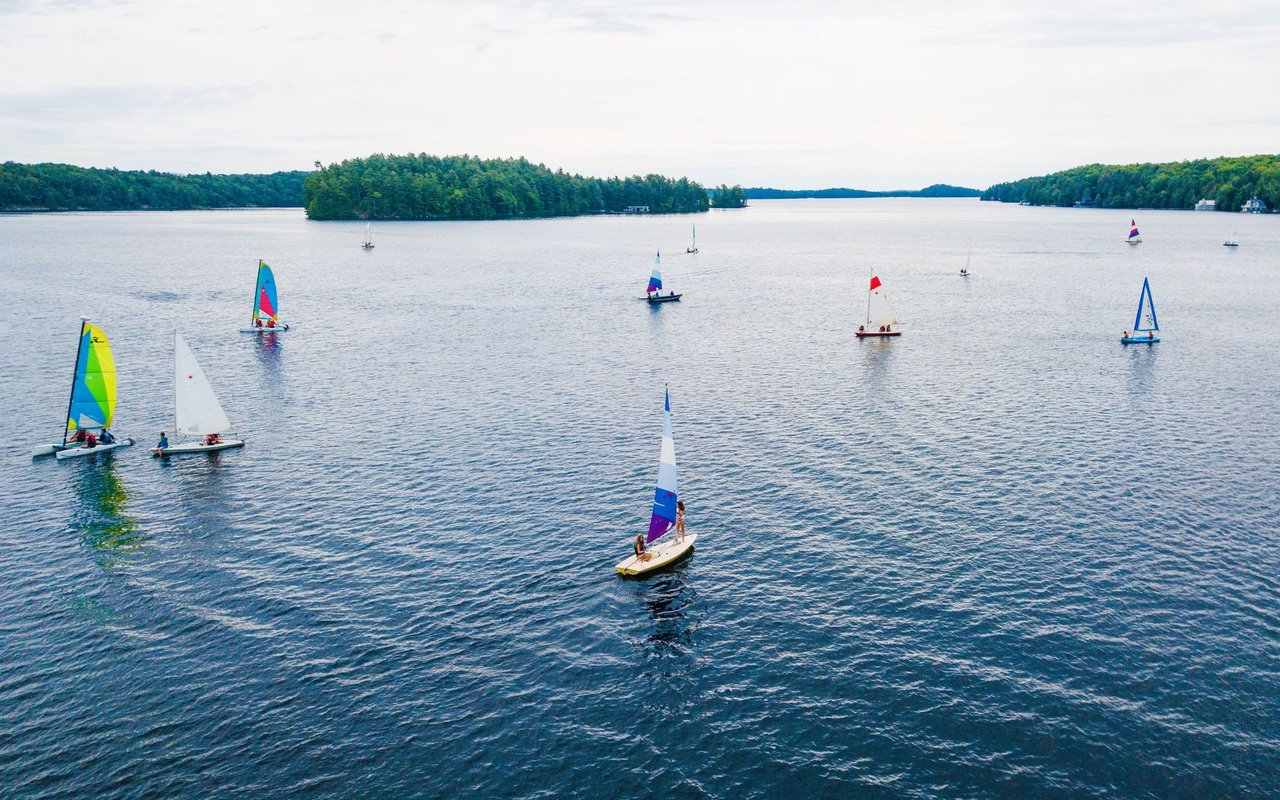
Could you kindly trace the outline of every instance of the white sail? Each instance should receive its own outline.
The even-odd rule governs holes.
[[[231,424],[219,402],[208,380],[183,337],[175,332],[174,376],[175,380],[175,426],[179,433],[191,435],[206,435],[212,433],[223,433],[231,430]]]
[[[869,293],[868,304],[868,317],[867,322],[868,326],[884,326],[897,325],[897,321],[887,298],[884,293],[884,288],[873,272]]]
[[[372,244],[371,231],[371,223],[366,223],[366,229],[364,234],[364,238],[362,243],[365,247]]]

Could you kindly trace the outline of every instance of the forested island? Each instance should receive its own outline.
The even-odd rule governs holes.
[[[747,199],[765,199],[864,198],[905,197],[951,198],[979,197],[983,194],[980,190],[943,184],[934,184],[920,190],[898,190],[880,191],[843,188],[833,188],[814,190],[787,190],[758,187],[746,189]]]
[[[483,159],[470,155],[437,157],[425,154],[375,155],[318,167],[305,180],[302,197],[308,218],[319,220],[371,219],[375,220],[500,219],[563,216],[599,213],[682,213],[707,211],[709,204],[708,192],[702,185],[684,178],[674,179],[654,174],[621,178],[590,178],[535,164],[523,158]]]
[[[1280,205],[1280,155],[1259,155],[1244,157],[1228,157],[1177,162],[1116,165],[1091,164],[1041,176],[993,185],[981,194],[983,200],[1026,203],[1033,205],[1117,208],[1192,209],[1200,199],[1214,200],[1219,211],[1236,211],[1253,197],[1258,197],[1273,209]]]
[[[711,192],[711,206],[717,208],[746,208],[748,198],[747,191],[740,185],[729,186],[722,184]]]
[[[210,174],[182,175],[152,171],[127,171],[81,167],[56,163],[22,164],[6,162],[0,165],[0,211],[155,210],[200,209],[239,207],[295,207],[301,204],[303,182],[308,173],[304,171],[280,172],[269,174]]]

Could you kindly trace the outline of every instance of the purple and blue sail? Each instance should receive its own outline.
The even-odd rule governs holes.
[[[660,250],[655,257],[655,267],[651,274],[646,292],[650,294],[661,290],[663,285],[662,282],[661,272],[659,268],[660,264]]]
[[[664,421],[660,452],[660,461],[652,515],[645,542],[651,543],[670,531],[675,524],[677,516],[677,474],[674,443],[672,430],[669,395],[669,390],[664,390]]]

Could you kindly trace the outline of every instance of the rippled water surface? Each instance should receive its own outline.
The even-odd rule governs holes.
[[[19,797],[780,797],[1274,797],[1280,777],[1280,218],[1137,211],[1145,244],[1125,246],[1129,212],[1041,209],[963,201],[774,201],[697,217],[701,254],[684,255],[691,217],[374,225],[375,251],[359,250],[363,225],[307,222],[299,210],[0,217],[3,541],[0,555],[0,795]],[[30,461],[29,448],[58,436],[82,313],[111,335],[120,377],[117,432],[149,444],[172,425],[172,329],[183,331],[247,444],[243,450],[157,462],[141,446],[90,459]],[[646,524],[657,467],[662,385],[670,383],[681,484],[699,549],[674,572],[622,582],[611,569]],[[274,266],[290,331],[271,340],[241,334],[259,257]],[[894,341],[856,341],[869,267],[877,266],[906,334]],[[1144,276],[1149,276],[1166,341],[1154,347],[1121,347]],[[639,299],[657,248],[682,303],[651,309]],[[1239,250],[1219,245],[1235,226]],[[971,278],[957,275],[972,246]]]

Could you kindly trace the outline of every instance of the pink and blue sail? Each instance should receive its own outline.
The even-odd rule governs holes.
[[[650,294],[660,291],[663,287],[661,273],[659,268],[660,264],[660,250],[655,257],[655,267],[651,274],[646,292]]]
[[[272,270],[264,261],[260,261],[257,280],[254,295],[254,300],[251,323],[261,320],[278,320],[278,294]]]
[[[669,390],[664,390],[664,421],[660,452],[660,462],[651,520],[645,542],[651,543],[660,538],[673,528],[676,522],[678,493],[677,484],[677,473],[674,442],[672,431]]]

